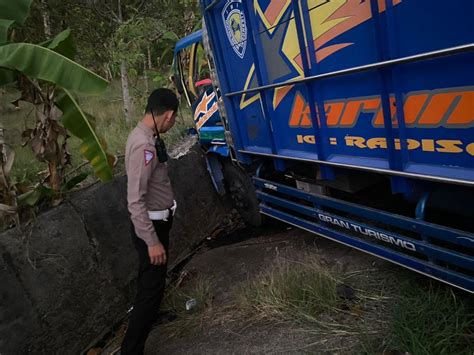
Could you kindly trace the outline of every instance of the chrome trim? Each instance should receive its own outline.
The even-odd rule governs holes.
[[[237,91],[225,94],[225,96],[229,97],[241,94],[245,94],[279,87],[303,83],[309,81],[321,79],[359,72],[383,67],[396,64],[401,64],[413,62],[425,59],[435,58],[469,51],[474,49],[474,43],[453,47],[441,50],[433,51],[415,55],[369,64],[351,68],[316,75],[308,77],[290,80],[285,82],[266,85],[246,90]]]
[[[213,2],[208,5],[205,9],[205,11],[209,11],[210,10],[219,3],[220,0],[214,0]]]

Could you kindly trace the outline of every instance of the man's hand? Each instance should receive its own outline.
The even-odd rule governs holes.
[[[166,263],[167,255],[166,257],[166,252],[162,244],[158,243],[159,244],[148,247],[148,252],[150,260],[151,265],[163,265]]]

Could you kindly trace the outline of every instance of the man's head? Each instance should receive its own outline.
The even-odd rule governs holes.
[[[143,120],[146,125],[154,130],[155,130],[155,123],[159,133],[165,133],[174,125],[175,121],[176,113],[178,109],[179,102],[173,91],[165,88],[160,88],[153,91],[149,97],[146,109],[145,116]]]

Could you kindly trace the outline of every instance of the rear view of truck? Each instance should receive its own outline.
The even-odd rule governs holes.
[[[230,158],[253,179],[261,213],[385,259],[474,293],[474,21],[474,2],[470,0],[449,1],[407,0],[201,0],[211,59],[215,68],[213,84],[218,100]]]

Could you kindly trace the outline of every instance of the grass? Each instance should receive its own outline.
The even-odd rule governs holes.
[[[196,333],[204,327],[206,316],[209,312],[212,299],[211,295],[212,283],[210,279],[206,277],[198,277],[189,281],[186,285],[178,287],[175,285],[170,285],[167,289],[165,297],[163,301],[162,310],[175,312],[177,316],[176,320],[169,323],[165,324],[160,328],[166,337],[173,338]],[[186,310],[186,301],[193,299],[197,300],[197,307],[190,311]]]
[[[303,264],[281,263],[244,287],[241,300],[243,308],[250,308],[257,312],[270,318],[291,319],[298,322],[314,322],[319,314],[326,312],[331,312],[337,309],[338,299],[336,288],[338,283],[336,279],[313,263]]]
[[[354,347],[360,340],[361,335],[379,333],[375,329],[381,323],[375,320],[366,323],[361,314],[366,305],[365,294],[361,293],[356,297],[349,296],[343,290],[353,290],[345,282],[343,275],[320,266],[314,258],[304,257],[303,262],[289,261],[280,262],[273,267],[242,287],[239,298],[239,308],[245,311],[249,317],[274,323],[286,323],[289,329],[296,333],[305,334],[307,338],[307,344],[302,345],[299,351],[319,351],[323,348],[328,351],[345,352]]]
[[[377,354],[387,351],[403,352],[413,354],[474,354],[474,317],[472,300],[461,297],[446,285],[425,286],[435,284],[427,280],[423,283],[413,279],[407,281],[404,287],[384,287],[385,280],[378,280],[376,275],[369,271],[340,274],[322,268],[314,261],[309,260],[302,262],[288,262],[280,264],[259,276],[242,287],[239,296],[239,307],[246,311],[247,317],[275,322],[289,323],[294,332],[305,332],[313,341],[303,347],[309,351],[324,348],[329,351],[344,353]],[[355,285],[356,297],[350,301],[345,300],[338,291],[338,286],[344,284]]]
[[[467,299],[446,286],[437,285],[426,288],[416,287],[412,284],[405,284],[393,312],[393,317],[391,321],[390,344],[393,348],[413,354],[474,354],[474,305]]]

